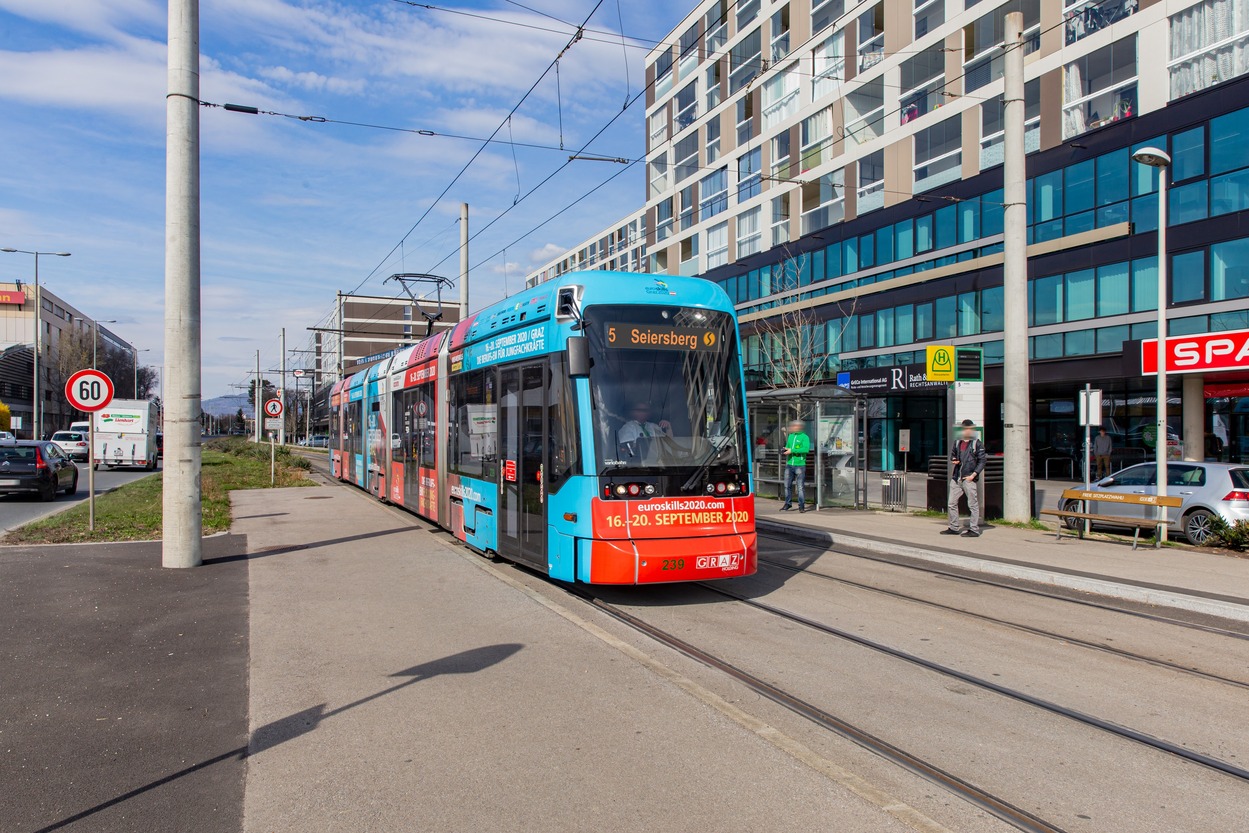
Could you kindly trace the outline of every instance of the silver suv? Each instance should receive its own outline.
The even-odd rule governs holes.
[[[1220,517],[1230,525],[1242,520],[1249,521],[1249,466],[1217,463],[1177,462],[1167,464],[1167,495],[1182,498],[1183,505],[1168,510],[1169,530],[1181,533],[1194,545],[1203,545],[1210,536],[1215,516]],[[1094,490],[1145,495],[1157,495],[1156,463],[1145,463],[1127,467],[1109,477],[1093,483]],[[1144,505],[1107,504],[1103,507],[1097,501],[1090,501],[1086,512],[1132,517],[1149,518],[1156,511],[1155,507]],[[1079,501],[1067,501],[1062,508],[1079,511]],[[1080,521],[1069,521],[1069,526]]]

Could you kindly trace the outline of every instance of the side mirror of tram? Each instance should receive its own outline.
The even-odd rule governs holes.
[[[573,378],[588,376],[590,371],[590,356],[587,336],[570,336],[567,341],[566,356],[569,376]]]

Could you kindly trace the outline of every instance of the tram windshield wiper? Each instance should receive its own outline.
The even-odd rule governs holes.
[[[722,441],[718,443],[714,440],[710,441],[713,447],[690,476],[681,487],[681,491],[687,491],[699,482],[715,460],[734,439],[741,421],[739,417],[734,417],[727,432],[720,438]]]

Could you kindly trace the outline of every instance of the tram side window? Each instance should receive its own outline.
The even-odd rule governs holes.
[[[359,434],[362,409],[362,401],[355,401],[348,404],[346,411],[346,434],[344,449],[346,453],[359,454],[362,450]]]
[[[547,423],[550,431],[548,491],[554,494],[568,478],[577,474],[579,470],[579,445],[573,384],[572,380],[568,377],[565,363],[558,358],[552,362],[548,393],[548,404]]]
[[[397,393],[393,398],[392,429],[398,440],[392,443],[392,458],[395,463],[406,463],[415,461],[413,434],[413,424],[415,420],[413,409],[416,396],[415,391],[409,390]]]
[[[413,454],[422,467],[431,468],[435,465],[436,422],[435,417],[435,387],[433,383],[427,383],[416,388],[415,412],[413,416],[414,428],[412,439],[414,445]]]
[[[332,405],[329,410],[329,446],[336,449],[341,449],[342,444],[341,435],[339,429],[339,406]]]
[[[451,392],[449,438],[450,453],[449,468],[460,475],[493,481],[497,475],[497,414],[495,396],[495,377],[493,371],[475,371],[462,374],[450,381]]]

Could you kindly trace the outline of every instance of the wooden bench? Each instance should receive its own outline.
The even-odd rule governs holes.
[[[1179,508],[1183,502],[1182,498],[1170,496],[1162,497],[1156,495],[1092,491],[1081,489],[1069,489],[1062,492],[1059,509],[1044,509],[1039,514],[1058,517],[1060,521],[1056,537],[1061,538],[1065,520],[1100,522],[1134,529],[1132,548],[1137,549],[1140,531],[1147,528],[1153,529],[1156,548],[1160,546],[1159,528],[1168,522],[1155,518],[1132,518],[1124,516],[1076,511],[1063,508],[1073,502],[1095,502],[1153,507]],[[1084,524],[1076,524],[1076,530],[1082,540],[1084,533]]]

